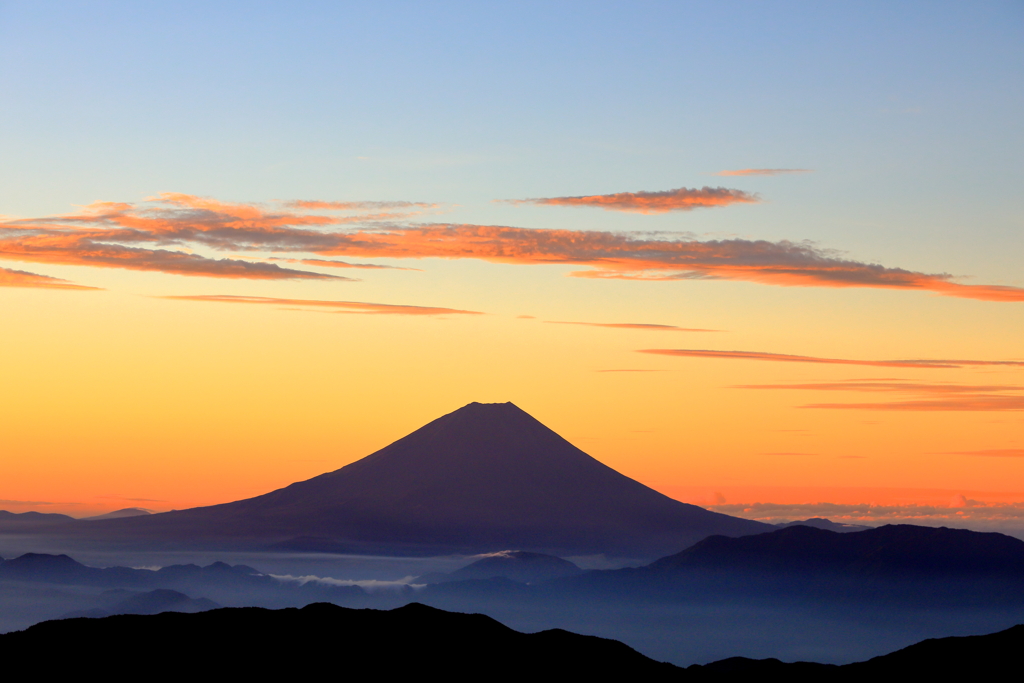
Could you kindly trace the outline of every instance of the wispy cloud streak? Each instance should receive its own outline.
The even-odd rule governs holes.
[[[936,411],[991,412],[1024,410],[1024,387],[1017,385],[966,385],[946,383],[928,383],[877,381],[849,381],[841,382],[745,385],[739,385],[733,388],[754,389],[889,393],[908,394],[909,400],[866,403],[816,403],[798,407],[813,409],[866,410],[879,411]],[[1013,364],[1024,365],[1021,361],[1006,361]]]
[[[927,369],[938,368],[958,368],[966,366],[1024,366],[1024,361],[1006,360],[991,361],[987,360],[948,360],[926,359],[902,360],[860,360],[827,358],[760,352],[703,350],[696,349],[644,349],[637,352],[650,354],[684,357],[784,362],[868,366],[880,367],[915,368]]]
[[[698,208],[722,207],[738,203],[756,203],[761,200],[755,195],[743,191],[719,187],[705,187],[698,189],[681,188],[663,191],[654,191],[624,192],[604,195],[572,196],[515,200],[506,200],[508,203],[576,207],[593,207],[605,210],[649,214],[676,211],[688,211]]]
[[[650,331],[694,332],[718,332],[719,330],[695,328],[685,328],[671,325],[642,323],[600,323],[584,322],[562,321],[543,321],[550,324],[571,325],[607,328],[628,329]]]
[[[999,457],[1024,458],[1024,449],[1020,448],[1012,449],[990,449],[984,450],[962,451],[944,452],[943,454],[972,456],[975,457]]]
[[[460,315],[482,315],[482,312],[447,308],[344,301],[335,301],[224,295],[182,295],[157,297],[162,299],[205,302],[286,306],[298,306],[333,309],[339,312],[367,314],[390,314],[424,316],[431,316],[455,314]]]
[[[31,288],[70,290],[98,290],[99,288],[78,285],[62,279],[12,269],[0,268],[0,287]]]

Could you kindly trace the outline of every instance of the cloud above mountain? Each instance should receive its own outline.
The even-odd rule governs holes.
[[[537,205],[599,208],[604,210],[648,214],[664,213],[678,211],[688,211],[699,208],[722,207],[739,203],[759,203],[757,195],[738,190],[719,187],[705,187],[697,189],[681,188],[662,191],[621,192],[612,194],[539,198],[506,201],[513,204],[530,204]]]
[[[1024,366],[1024,361],[1011,360],[923,359],[899,360],[868,360],[828,358],[750,351],[726,351],[695,349],[642,349],[638,353],[683,357],[801,363],[847,365],[898,368],[913,368],[926,369],[943,368],[947,369],[968,366]],[[774,388],[789,388],[791,385],[770,385]]]
[[[220,295],[183,295],[157,297],[163,299],[185,301],[243,304],[270,305],[292,307],[310,307],[315,309],[328,308],[340,313],[375,314],[388,314],[422,316],[453,315],[482,315],[482,312],[447,308],[359,302],[278,298],[250,296]]]
[[[1024,386],[990,384],[980,385],[891,381],[855,380],[842,382],[740,385],[733,387],[742,389],[885,393],[905,395],[899,400],[881,402],[815,403],[798,406],[802,408],[823,409],[888,411],[949,411],[970,412],[1015,411],[1024,410]],[[995,451],[973,451],[960,453],[974,455],[998,455]],[[1023,361],[1001,361],[1005,364],[1020,366],[1024,365]],[[961,366],[971,364],[969,361],[956,361]],[[973,364],[990,363],[976,360]]]
[[[696,328],[687,328],[663,324],[641,323],[602,323],[586,322],[564,321],[543,321],[550,324],[572,325],[593,327],[650,331],[696,332],[716,332],[720,330]]]
[[[739,239],[698,240],[689,237],[461,224],[417,224],[396,219],[394,214],[371,213],[343,215],[289,208],[287,203],[274,205],[236,204],[176,193],[166,193],[139,204],[104,202],[92,204],[73,214],[37,219],[13,219],[0,222],[0,259],[30,262],[132,269],[196,276],[274,280],[299,279],[344,280],[340,276],[278,265],[273,259],[288,254],[309,266],[339,267],[315,259],[332,261],[338,258],[437,259],[471,259],[519,265],[578,265],[589,269],[571,273],[574,277],[655,281],[734,280],[781,286],[893,289],[930,292],[939,295],[999,302],[1024,302],[1024,287],[959,284],[950,274],[931,274],[855,261],[807,242]],[[248,259],[236,258],[239,253],[254,254]]]
[[[73,290],[97,290],[98,288],[79,285],[62,279],[37,274],[24,271],[0,268],[0,287],[33,288]]]

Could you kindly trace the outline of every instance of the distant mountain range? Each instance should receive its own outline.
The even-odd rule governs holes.
[[[137,593],[121,590],[106,591],[102,596],[107,604],[102,607],[69,612],[62,615],[61,619],[81,618],[99,618],[121,614],[134,614],[139,615],[169,612],[195,613],[223,607],[217,603],[205,598],[193,599],[183,593],[168,589],[158,589],[147,592]]]
[[[251,677],[323,675],[325,656],[348,676],[424,677],[505,679],[510,677],[616,680],[725,681],[776,675],[788,681],[862,681],[867,676],[947,679],[1008,676],[1015,670],[1024,640],[1024,625],[989,635],[929,640],[868,661],[841,666],[735,658],[683,668],[651,660],[620,642],[555,629],[529,634],[515,631],[484,615],[452,613],[414,603],[390,611],[356,610],[320,603],[297,609],[270,610],[255,608],[219,609],[190,614],[168,612],[153,616],[112,616],[100,619],[68,619],[44,622],[21,632],[0,635],[0,651],[31,661],[45,662],[48,675],[76,675],[110,661],[110,646],[115,643],[120,661],[132,666],[159,662],[159,674]]]
[[[142,516],[153,514],[153,511],[143,508],[133,507],[116,510],[105,514],[82,518],[80,521],[92,521],[109,519],[113,519]]]
[[[436,420],[379,451],[340,469],[252,499],[202,508],[74,525],[75,532],[102,538],[136,538],[168,543],[263,543],[286,547],[297,542],[314,550],[318,541],[332,551],[433,554],[494,552],[509,548],[560,555],[601,554],[652,559],[682,549],[710,535],[740,536],[772,530],[773,526],[716,513],[671,499],[600,463],[512,404],[471,404]]]

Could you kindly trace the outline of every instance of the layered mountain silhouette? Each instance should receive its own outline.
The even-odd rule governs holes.
[[[565,555],[603,553],[652,559],[681,549],[712,534],[736,536],[767,531],[774,527],[709,511],[671,499],[600,463],[512,404],[472,403],[431,423],[375,453],[338,470],[253,498],[226,504],[146,516],[86,523],[90,533],[169,540],[261,541],[288,544],[291,539],[320,539],[329,547],[352,551],[449,552],[493,552],[508,548]]]
[[[52,513],[42,513],[34,511],[19,513],[14,513],[4,510],[0,510],[0,532],[32,532],[49,527],[62,525],[75,522],[74,518],[67,515]]]
[[[266,678],[322,675],[325,657],[341,660],[345,675],[360,677],[530,678],[617,680],[733,681],[773,677],[789,681],[862,681],[867,677],[926,679],[992,678],[1013,675],[1024,640],[1024,625],[988,635],[931,639],[867,661],[839,666],[807,662],[785,663],[776,659],[758,660],[738,657],[682,668],[652,660],[618,641],[553,629],[530,634],[518,632],[485,615],[453,613],[415,603],[391,610],[351,609],[318,602],[299,609],[228,608],[188,614],[169,612],[146,616],[122,615],[96,619],[69,618],[41,623],[19,632],[0,635],[0,652],[27,661],[45,662],[48,675],[70,676],[109,665],[112,645],[116,645],[118,663],[140,669],[159,661],[161,674]]]
[[[107,606],[69,612],[60,618],[64,619],[84,617],[89,618],[99,618],[120,614],[134,614],[139,615],[172,612],[195,613],[219,608],[222,606],[206,598],[193,599],[183,593],[168,589],[158,589],[142,593],[119,590],[108,591],[103,597],[110,602]]]
[[[799,525],[768,533],[735,538],[714,535],[682,551],[641,568],[593,572],[554,582],[556,589],[582,596],[656,596],[661,600],[758,600],[792,605],[811,602],[933,608],[993,607],[1024,608],[1024,541],[1003,534],[909,525],[889,525],[857,532],[837,532]]]

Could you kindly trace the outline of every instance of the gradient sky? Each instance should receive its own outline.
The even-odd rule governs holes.
[[[792,515],[868,518],[860,503],[909,517],[1024,519],[1024,128],[1024,6],[1017,2],[276,3],[0,2],[0,508],[85,514],[135,505],[160,510],[236,500],[338,468],[471,401],[512,401],[603,462],[677,498],[761,518],[790,514],[749,504],[805,505]]]

